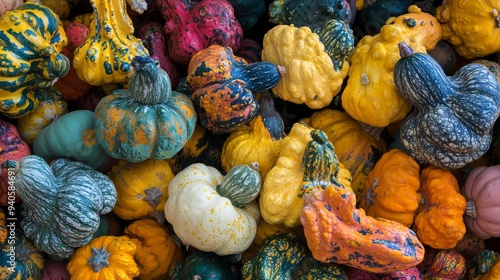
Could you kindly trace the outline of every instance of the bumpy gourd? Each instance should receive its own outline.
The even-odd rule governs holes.
[[[449,0],[444,2],[436,8],[436,17],[442,26],[443,32],[443,39],[451,43],[459,55],[469,59],[486,56],[494,53],[500,51],[500,4],[496,1],[481,0],[475,1],[471,1]]]
[[[394,70],[394,77],[395,85],[402,97],[415,107],[414,111],[407,117],[401,125],[400,132],[401,139],[406,151],[418,162],[431,164],[446,169],[462,167],[479,158],[487,152],[491,143],[493,126],[500,113],[500,85],[496,76],[483,65],[472,63],[465,65],[452,76],[448,77],[437,62],[430,55],[416,51],[402,41],[399,45],[401,58],[396,64]]]
[[[351,65],[346,86],[342,93],[342,105],[346,112],[355,119],[369,125],[377,127],[384,127],[391,123],[401,120],[411,111],[411,104],[400,95],[394,84],[395,80],[392,73],[395,65],[399,58],[398,43],[404,41],[417,51],[422,52],[433,49],[441,38],[441,28],[436,18],[429,14],[422,12],[416,5],[411,5],[408,9],[408,13],[397,17],[389,18],[376,36],[364,36],[357,44],[350,58]]]
[[[481,280],[496,279],[500,277],[500,253],[488,249],[484,249],[475,254],[472,259],[467,266],[466,273],[467,279],[474,280]]]
[[[65,75],[69,69],[70,62],[61,52],[67,43],[67,38],[61,22],[54,12],[45,6],[34,2],[28,2],[19,6],[16,10],[8,11],[0,17],[0,54],[2,61],[0,68],[0,112],[12,118],[18,118],[34,110],[38,104],[38,90],[50,88],[57,78]]]
[[[146,56],[149,54],[142,44],[141,40],[133,36],[134,28],[131,20],[127,13],[125,0],[117,0],[113,1],[101,0],[90,0],[93,10],[93,14],[85,42],[74,51],[73,65],[79,77],[84,81],[92,85],[97,86],[105,84],[120,83],[127,83],[133,71],[131,63],[132,59],[136,56]]]

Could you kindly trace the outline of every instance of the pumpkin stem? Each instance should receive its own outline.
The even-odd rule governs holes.
[[[109,259],[110,253],[106,251],[104,247],[101,247],[101,249],[97,249],[94,247],[91,248],[92,255],[88,260],[88,265],[91,266],[94,271],[95,272],[99,272],[101,269],[109,266]]]
[[[493,9],[491,13],[492,15],[495,19],[495,25],[497,28],[500,27],[500,14],[498,10],[497,9]]]
[[[370,82],[370,81],[367,75],[365,74],[367,73],[362,73],[361,78],[361,84],[367,86]]]
[[[18,260],[21,262],[23,262],[29,259],[31,254],[31,249],[27,246],[24,244],[17,244],[15,248],[15,253],[17,261]]]
[[[154,209],[156,209],[156,208],[160,202],[163,193],[161,192],[159,187],[152,187],[145,190],[144,189],[145,197],[142,199],[145,201]]]
[[[135,101],[143,104],[152,105],[166,102],[171,94],[171,83],[168,74],[158,65],[154,59],[148,56],[137,56],[132,59],[131,64],[134,69],[134,72],[130,80],[130,87],[131,94]]]
[[[366,203],[367,207],[370,207],[374,202],[376,196],[375,189],[379,184],[378,179],[378,177],[376,177],[373,182],[371,186],[367,190],[365,195]]]
[[[472,200],[468,200],[466,204],[466,212],[465,210],[466,215],[467,215],[475,219],[476,217],[476,209],[475,202]]]
[[[258,173],[260,170],[260,168],[258,162],[253,162],[249,164],[249,167],[253,170],[257,171]]]
[[[401,58],[405,58],[410,56],[414,54],[414,50],[407,44],[403,41],[398,44],[399,52],[400,52],[400,56]]]

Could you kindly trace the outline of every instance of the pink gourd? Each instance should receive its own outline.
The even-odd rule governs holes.
[[[165,20],[164,31],[167,35],[167,46],[170,56],[173,61],[182,65],[188,65],[191,58],[195,53],[212,45],[220,45],[232,48],[234,52],[239,49],[243,35],[241,26],[234,14],[234,10],[231,4],[226,0],[157,0],[162,15]]]

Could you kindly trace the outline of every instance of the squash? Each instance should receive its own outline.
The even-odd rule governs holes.
[[[1,0],[0,3],[0,16],[4,14],[5,12],[14,10],[16,9],[23,4],[24,0]]]
[[[82,279],[97,280],[101,279],[112,280],[131,280],[135,277],[139,276],[140,271],[134,259],[134,255],[136,251],[136,245],[127,236],[102,236],[92,240],[91,242],[77,249],[68,263],[67,267],[72,279]]]
[[[39,102],[37,107],[31,112],[17,119],[17,128],[21,137],[28,145],[32,145],[36,137],[40,134],[43,129],[68,112],[68,104],[63,98],[61,93],[53,87],[47,90],[43,90],[39,91]]]
[[[243,31],[240,24],[234,14],[234,10],[231,4],[226,0],[201,0],[197,1],[183,0],[158,0],[157,2],[160,13],[165,20],[163,29],[167,37],[167,47],[172,61],[184,66],[188,65],[194,54],[213,45],[219,45],[230,48],[234,51],[238,51],[243,35]]]
[[[261,179],[259,173],[248,165],[239,165],[234,167],[224,176],[215,168],[199,163],[195,163],[187,167],[177,174],[170,182],[168,188],[168,198],[164,208],[166,220],[172,225],[175,233],[184,244],[206,252],[213,252],[219,255],[239,254],[246,250],[250,245],[255,237],[257,224],[260,216],[259,209],[256,201],[261,185]]]
[[[352,176],[351,187],[357,196],[359,200],[365,187],[365,182],[376,163],[387,150],[387,145],[383,139],[378,139],[363,129],[362,125],[346,113],[342,111],[333,109],[326,108],[319,111],[314,112],[308,117],[300,120],[314,128],[322,130],[327,134],[329,139],[335,147],[335,153],[340,161],[350,172]]]
[[[118,164],[114,166],[107,175],[113,182],[117,191],[117,199],[113,211],[118,217],[124,220],[134,220],[149,216],[156,218],[159,223],[163,223],[164,219],[164,215],[163,210],[168,197],[168,185],[174,175],[168,163],[164,160],[157,160],[150,159],[136,163],[120,160]]]
[[[241,274],[239,268],[238,259],[237,255],[220,256],[214,253],[210,252],[197,251],[190,254],[184,259],[176,263],[169,272],[168,279],[171,280],[200,279],[236,280],[241,279]]]
[[[257,93],[267,90],[275,86],[280,79],[280,67],[268,62],[257,62],[249,64],[243,59],[235,56],[230,48],[219,45],[212,45],[193,55],[188,67],[186,80],[189,86],[192,100],[201,123],[213,133],[230,133],[238,127],[247,123],[257,116],[258,102],[255,97]]]
[[[227,0],[232,6],[234,10],[234,14],[241,26],[242,30],[250,30],[258,24],[260,19],[266,14],[266,0]]]
[[[87,244],[92,240],[94,232],[99,228],[100,216],[111,211],[116,201],[116,191],[111,180],[103,174],[83,163],[60,158],[51,162],[50,166],[41,158],[35,155],[28,155],[17,161],[7,161],[6,164],[14,169],[15,177],[15,190],[23,202],[22,220],[20,226],[27,238],[31,239],[37,248],[49,254],[65,259],[71,256],[76,248]]]
[[[398,51],[398,43],[404,41],[417,51],[422,52],[433,49],[441,38],[441,28],[436,18],[429,14],[422,12],[415,4],[408,7],[408,13],[395,17],[389,18],[378,34],[372,36],[366,35],[356,45],[350,60],[351,65],[346,85],[341,96],[342,106],[348,114],[357,120],[369,125],[377,127],[385,127],[394,122],[404,119],[413,106],[400,94],[395,86],[396,78],[392,75],[396,63],[400,57]]]
[[[93,15],[90,22],[89,31],[82,45],[75,49],[74,53],[73,66],[80,79],[91,85],[97,86],[105,84],[122,83],[126,83],[130,78],[132,74],[132,59],[136,56],[148,56],[148,51],[144,47],[141,41],[133,35],[134,29],[132,22],[126,11],[126,4],[125,0],[108,1],[104,0],[89,0],[93,10]]]
[[[0,267],[0,279],[10,280],[21,279],[33,280],[40,279],[45,262],[45,258],[43,253],[35,247],[31,240],[24,235],[20,229],[10,228],[11,231],[7,241],[1,243],[0,257],[0,261],[2,264]]]
[[[335,96],[340,92],[343,81],[347,75],[350,66],[346,59],[354,45],[352,31],[344,22],[333,20],[324,23],[321,29],[313,30],[306,26],[298,27],[291,25],[277,25],[265,33],[263,40],[262,60],[285,67],[285,71],[277,85],[271,89],[273,93],[283,100],[297,104],[303,104],[312,109],[320,109],[330,104]],[[321,38],[328,39],[324,43]]]
[[[49,162],[57,158],[65,157],[82,162],[101,172],[107,172],[117,161],[108,155],[97,142],[96,135],[94,129],[94,112],[86,110],[77,110],[68,113],[59,118],[43,129],[35,139],[33,146],[33,154],[37,155]]]
[[[229,135],[229,136],[224,142],[221,153],[221,164],[223,169],[227,172],[233,167],[240,164],[250,164],[253,162],[259,162],[259,174],[263,179],[267,173],[276,163],[283,139],[286,135],[284,131],[284,124],[282,118],[275,109],[272,95],[268,92],[264,92],[261,98],[257,117],[249,122],[249,124],[239,127]]]
[[[143,161],[150,158],[155,159],[163,159],[172,158],[183,146],[191,136],[195,127],[197,116],[191,100],[183,94],[171,90],[171,86],[169,78],[165,71],[159,67],[150,56],[138,56],[131,61],[134,71],[128,89],[117,89],[111,94],[101,99],[95,110],[95,131],[98,142],[108,154],[115,158],[135,162]]]
[[[257,226],[256,234],[254,239],[251,245],[242,254],[241,263],[244,263],[252,258],[263,243],[267,238],[276,234],[282,233],[286,233],[290,232],[295,231],[296,228],[289,228],[283,224],[274,224],[272,225],[268,223],[263,219],[259,219]],[[301,227],[296,227],[299,228]]]
[[[497,198],[498,186],[500,178],[498,175],[500,171],[500,165],[492,166],[481,166],[474,168],[468,176],[465,183],[461,189],[461,193],[467,201],[464,219],[467,229],[479,238],[486,239],[493,237],[500,237],[500,215],[498,215],[500,204]]]
[[[466,273],[467,279],[474,280],[478,280],[497,279],[500,275],[500,254],[492,250],[484,249],[474,255],[472,259],[468,264],[466,269]]]
[[[424,261],[417,266],[426,279],[462,279],[465,274],[466,268],[466,261],[464,257],[454,250],[450,249],[436,249],[428,248],[425,253]]]
[[[493,125],[500,114],[500,85],[497,77],[483,65],[472,63],[465,65],[452,76],[448,77],[436,61],[425,53],[414,52],[412,48],[402,41],[400,45],[400,54],[401,58],[396,64],[394,70],[394,77],[395,85],[402,96],[416,108],[402,123],[400,133],[402,142],[407,152],[418,162],[431,164],[446,169],[460,168],[473,161],[478,159],[488,151],[491,142]]]
[[[471,2],[469,1],[449,0],[444,2],[436,8],[436,17],[441,25],[443,30],[443,39],[451,43],[460,56],[469,59],[481,57],[500,51],[500,40],[497,39],[500,34],[500,21],[499,17],[500,3],[493,1],[480,0]]]
[[[0,84],[0,112],[11,118],[18,118],[34,110],[38,103],[38,91],[50,88],[58,77],[64,76],[68,71],[70,62],[61,52],[68,42],[61,22],[55,13],[47,7],[35,2],[30,1],[22,4],[15,10],[9,11],[0,16],[0,55],[3,61],[0,67],[0,74],[2,78]]]
[[[466,227],[463,218],[466,207],[466,200],[460,193],[458,181],[450,171],[433,166],[428,166],[421,171],[420,177],[421,187],[420,191],[422,198],[421,203],[417,210],[413,227],[420,241],[424,244],[436,249],[451,249],[456,246],[457,242],[462,239],[466,231]]]
[[[167,228],[159,224],[155,220],[149,219],[140,219],[133,222],[124,229],[124,236],[128,237],[136,246],[136,251],[134,255],[135,262],[137,263],[140,273],[136,278],[142,280],[151,279],[165,279],[170,269],[178,262],[186,257],[184,252],[176,243],[174,237]]]
[[[420,188],[420,168],[416,161],[404,152],[398,149],[392,149],[383,154],[379,161],[376,162],[375,166],[366,179],[364,190],[360,198],[358,198],[360,208],[364,209],[367,215],[377,218],[381,218],[396,221],[410,228],[412,224],[421,199],[419,192]]]
[[[15,186],[11,186],[14,182],[12,173],[14,171],[7,166],[2,165],[2,163],[8,160],[19,160],[22,158],[31,154],[29,146],[21,138],[18,131],[14,125],[10,123],[0,119],[0,205],[7,206],[14,206],[13,204],[21,199],[20,198],[15,191]]]

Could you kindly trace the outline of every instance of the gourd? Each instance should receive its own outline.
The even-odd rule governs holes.
[[[232,6],[234,10],[234,14],[241,26],[242,30],[250,30],[257,25],[259,21],[266,13],[266,0],[227,0]]]
[[[268,62],[262,62],[248,63],[243,59],[234,55],[231,48],[218,45],[212,45],[193,55],[188,67],[186,80],[189,86],[192,100],[201,123],[213,133],[229,133],[256,117],[258,110],[258,102],[256,98],[256,94],[274,87],[281,79],[280,67]]]
[[[29,113],[17,119],[17,128],[21,137],[27,144],[31,146],[36,138],[44,128],[51,124],[54,121],[68,112],[68,103],[63,98],[61,93],[53,87],[47,90],[39,91],[39,102],[37,107]]]
[[[450,249],[438,249],[428,248],[425,253],[424,261],[417,266],[421,272],[424,276],[424,279],[462,279],[465,274],[466,268],[466,261],[464,257],[454,250]]]
[[[234,51],[238,51],[243,35],[243,31],[240,24],[234,14],[234,10],[231,4],[226,0],[202,0],[198,1],[180,0],[160,0],[157,1],[161,14],[165,21],[163,30],[167,36],[167,47],[172,61],[181,65],[188,65],[193,55],[197,52],[207,48],[212,45],[219,45],[230,48]]]
[[[174,237],[166,227],[159,224],[155,220],[149,219],[140,219],[133,222],[124,229],[124,236],[128,237],[136,246],[136,251],[134,255],[135,262],[137,263],[140,273],[137,279],[143,280],[150,279],[165,279],[170,269],[178,262],[186,257],[184,252],[176,243]]]
[[[4,163],[15,169],[15,190],[23,202],[22,220],[20,226],[27,238],[33,241],[36,247],[50,255],[65,259],[70,257],[73,253],[75,248],[88,244],[93,238],[93,233],[99,228],[100,216],[111,211],[116,201],[116,191],[111,180],[103,174],[83,163],[62,158],[57,159],[51,162],[50,166],[41,158],[35,155],[28,155],[17,161],[8,161]]]
[[[210,252],[197,251],[190,254],[184,259],[178,262],[171,268],[167,279],[174,280],[197,279],[237,280],[241,279],[241,274],[239,268],[239,261],[237,255],[220,256],[214,253]]]
[[[392,149],[383,154],[370,173],[365,181],[365,186],[362,195],[358,199],[359,203],[359,207],[365,210],[366,214],[375,218],[381,218],[396,221],[410,228],[412,224],[421,199],[419,192],[421,183],[420,180],[420,168],[416,161],[404,152],[398,149]]]
[[[37,155],[49,162],[54,159],[63,157],[72,159],[86,164],[99,171],[104,172],[108,171],[117,161],[108,155],[97,142],[94,127],[95,123],[94,118],[94,112],[87,110],[76,110],[66,114],[54,121],[42,130],[33,143],[33,154]]]
[[[169,78],[165,71],[155,64],[154,60],[148,56],[138,56],[131,61],[134,71],[128,89],[117,89],[111,94],[101,99],[95,110],[95,131],[98,142],[108,154],[115,158],[135,162],[143,161],[149,158],[156,159],[163,159],[172,158],[184,145],[193,133],[197,118],[193,104],[185,94],[172,91]]]
[[[9,237],[7,241],[1,243],[0,250],[0,261],[2,265],[0,267],[0,279],[10,280],[19,279],[40,279],[45,262],[45,258],[43,252],[37,249],[32,242],[32,241],[25,236],[20,229],[12,229],[13,233],[9,233]]]
[[[466,65],[461,68],[451,77],[446,76],[439,64],[431,57],[424,53],[414,52],[412,48],[403,42],[399,44],[401,58],[396,64],[394,70],[394,77],[395,85],[402,97],[414,105],[415,109],[404,121],[401,125],[400,133],[401,139],[406,151],[419,163],[426,163],[446,169],[460,168],[473,161],[478,159],[488,151],[491,142],[493,126],[500,113],[500,86],[496,76],[483,65],[472,63]]]
[[[327,134],[329,139],[335,147],[335,153],[342,164],[349,170],[352,175],[351,187],[359,199],[365,187],[365,182],[376,163],[387,150],[387,145],[383,139],[378,139],[363,129],[362,125],[346,113],[342,111],[333,109],[326,108],[319,111],[314,112],[308,117],[300,120],[314,128],[322,130]]]
[[[263,40],[262,60],[285,67],[285,71],[277,85],[271,89],[273,93],[283,100],[298,104],[305,104],[312,109],[320,109],[330,104],[334,97],[340,92],[343,81],[347,75],[350,66],[346,58],[352,51],[354,44],[354,38],[348,24],[338,20],[332,20],[324,23],[323,27],[312,31],[308,26],[296,27],[292,25],[277,25],[265,33]]]
[[[300,225],[300,214],[303,204],[304,194],[314,189],[314,185],[309,188],[303,186],[304,178],[308,173],[314,173],[314,167],[305,167],[302,162],[307,144],[313,139],[311,135],[318,132],[304,123],[298,122],[292,126],[291,132],[283,139],[282,146],[276,163],[270,170],[265,177],[259,199],[259,204],[262,218],[271,224],[278,224],[282,223],[289,227],[294,227]],[[342,164],[339,173],[339,180],[345,184],[350,186],[350,173]]]
[[[342,181],[340,175],[341,166],[335,155],[333,146],[324,133],[313,133],[313,140],[308,143],[303,157],[307,172],[304,176],[304,188],[310,188],[314,186],[315,190],[305,194],[303,207],[300,213],[300,217],[308,247],[311,251],[314,258],[320,262],[342,264],[376,273],[389,273],[410,268],[417,265],[423,260],[425,249],[413,231],[402,224],[391,220],[373,218],[369,216],[361,209],[356,208],[356,197],[348,183]]]
[[[41,0],[42,4],[48,7],[56,13],[61,20],[64,20],[69,18],[70,14],[75,6],[78,4],[79,0]]]
[[[432,166],[428,166],[421,171],[420,178],[421,186],[420,191],[422,198],[421,203],[417,210],[413,227],[420,241],[424,244],[436,249],[451,249],[456,246],[457,242],[462,239],[466,231],[466,227],[464,223],[463,217],[466,207],[466,200],[460,193],[459,185],[454,175],[448,170]]]
[[[293,228],[289,228],[283,224],[274,224],[272,225],[268,223],[263,219],[259,219],[257,226],[256,234],[254,239],[251,244],[242,254],[241,263],[244,263],[251,259],[267,238],[276,234],[282,233],[286,233],[291,232],[296,230],[294,229],[300,229],[300,227]]]
[[[468,260],[472,259],[474,255],[478,253],[480,251],[486,248],[486,240],[480,238],[474,235],[471,231],[467,230],[461,240],[459,240],[453,249],[462,255],[467,260]]]
[[[465,183],[461,189],[461,193],[467,201],[464,219],[467,229],[479,238],[486,239],[493,237],[500,237],[500,215],[497,215],[498,209],[500,205],[497,199],[498,186],[500,177],[498,176],[500,169],[500,165],[492,166],[480,166],[473,169],[468,176]]]
[[[131,62],[134,57],[139,56],[147,56],[148,54],[141,41],[133,35],[134,29],[132,22],[126,11],[126,4],[125,0],[108,1],[104,0],[90,0],[93,11],[87,36],[83,44],[76,48],[74,52],[73,66],[81,80],[95,86],[106,84],[121,83],[126,83],[130,78],[133,72]]]
[[[500,276],[500,254],[492,250],[487,249],[483,249],[474,255],[471,261],[467,263],[466,273],[467,279],[474,280],[480,280],[495,279]]]
[[[17,8],[23,4],[24,0],[1,0],[0,3],[0,15],[3,15],[5,12],[17,9]]]
[[[83,279],[96,280],[100,279],[119,280],[131,280],[135,277],[139,276],[140,271],[134,259],[134,255],[136,251],[136,245],[127,236],[102,236],[92,240],[91,242],[77,249],[68,263],[67,267],[72,279]]]
[[[356,45],[350,59],[351,66],[348,75],[347,82],[341,97],[342,106],[348,114],[357,120],[369,125],[377,127],[385,127],[392,123],[396,122],[405,118],[412,108],[411,104],[400,94],[395,86],[396,79],[393,75],[394,66],[400,57],[398,50],[398,44],[403,41],[412,47],[417,52],[425,52],[434,48],[441,38],[441,28],[436,18],[430,14],[422,12],[416,5],[410,5],[407,13],[396,17],[389,18],[378,34],[372,36],[366,35]]]
[[[233,167],[240,164],[250,164],[253,162],[259,162],[259,173],[263,179],[268,171],[273,167],[277,160],[279,152],[281,149],[282,140],[286,135],[284,129],[284,124],[282,118],[275,109],[273,98],[269,92],[264,92],[261,98],[257,117],[250,121],[248,125],[241,126],[231,133],[222,146],[221,161],[222,168],[227,172]]]
[[[451,0],[444,2],[436,8],[436,17],[441,25],[443,30],[443,39],[451,43],[460,56],[469,59],[481,57],[500,51],[500,41],[498,37],[500,33],[500,20],[499,16],[500,6],[499,2],[481,0],[472,2],[466,1]]]
[[[216,169],[198,162],[187,167],[177,174],[170,182],[168,188],[168,198],[164,208],[166,220],[171,224],[175,233],[184,244],[206,252],[213,252],[219,255],[239,254],[246,250],[250,245],[255,237],[257,224],[260,216],[259,210],[256,200],[261,187],[261,178],[257,171],[247,165],[239,165],[234,167],[224,176]]]
[[[0,54],[3,58],[3,62],[0,68],[0,74],[2,78],[0,84],[0,112],[11,118],[17,118],[34,110],[38,103],[38,91],[51,87],[58,77],[64,76],[68,71],[70,62],[61,52],[67,43],[67,38],[60,20],[49,8],[38,3],[29,1],[23,4],[16,9],[5,13],[0,17]]]
[[[150,159],[136,163],[120,160],[118,164],[114,166],[107,175],[113,182],[117,191],[117,200],[113,212],[120,218],[124,220],[134,220],[145,217],[151,216],[157,219],[158,222],[164,222],[164,214],[163,210],[168,197],[168,185],[174,175],[168,163],[164,160],[157,160]]]
[[[6,121],[0,119],[0,164],[8,160],[19,160],[22,158],[31,154],[29,146],[21,138],[18,131],[14,125]],[[19,201],[20,198],[15,191],[15,186],[12,186],[13,178],[12,174],[13,170],[9,170],[8,166],[0,165],[0,205],[7,206]]]

